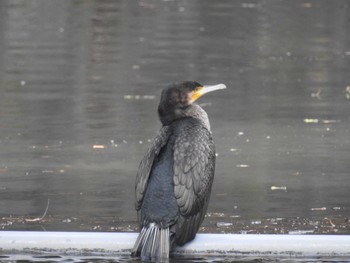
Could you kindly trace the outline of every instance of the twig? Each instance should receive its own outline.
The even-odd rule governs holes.
[[[329,221],[330,224],[333,229],[336,225],[332,222],[332,220],[326,217],[324,219]]]
[[[48,197],[47,204],[44,214],[41,216],[43,217],[31,219],[25,219],[26,222],[37,222],[43,220],[47,213],[49,207],[50,201],[50,200]]]

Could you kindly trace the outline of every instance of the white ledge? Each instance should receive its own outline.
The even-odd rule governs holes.
[[[197,234],[196,238],[191,242],[182,247],[176,249],[175,254],[179,254],[187,256],[199,255],[206,256],[214,255],[233,256],[243,256],[308,257],[328,256],[335,257],[350,257],[350,235],[264,235],[248,234],[244,235],[236,234]],[[0,251],[2,254],[7,253],[50,253],[75,254],[86,255],[99,253],[105,255],[128,255],[137,237],[137,233],[85,232],[42,232],[20,231],[0,231]]]

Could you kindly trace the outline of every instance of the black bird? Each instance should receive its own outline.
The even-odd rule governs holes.
[[[143,260],[166,261],[169,257],[170,249],[176,245],[183,245],[194,238],[204,218],[209,201],[215,166],[215,148],[212,138],[209,121],[207,114],[200,106],[193,103],[201,96],[209,92],[226,88],[224,84],[204,86],[192,80],[172,85],[162,91],[158,112],[162,126],[140,164],[136,180],[135,192],[136,198],[135,206],[137,211],[141,230],[132,251],[132,255],[139,257]]]

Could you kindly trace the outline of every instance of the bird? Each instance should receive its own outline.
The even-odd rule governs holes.
[[[214,175],[216,154],[207,113],[195,101],[205,94],[209,92],[226,88],[224,84],[205,86],[195,81],[186,81],[172,84],[162,90],[160,101],[158,107],[158,114],[162,126],[152,141],[145,155],[140,163],[136,178],[135,189],[135,205],[141,230],[132,249],[132,257],[141,257],[141,260],[149,261],[166,262],[169,258],[170,252],[177,246],[181,246],[194,239],[206,213],[210,197]]]

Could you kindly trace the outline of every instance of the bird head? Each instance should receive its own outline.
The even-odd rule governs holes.
[[[226,88],[224,84],[213,85],[209,86],[205,86],[195,81],[184,81],[186,82],[177,83],[170,86],[166,88],[162,91],[160,102],[158,108],[158,113],[161,121],[163,125],[169,125],[173,121],[187,116],[185,113],[190,106],[198,99],[205,94],[209,92]]]

